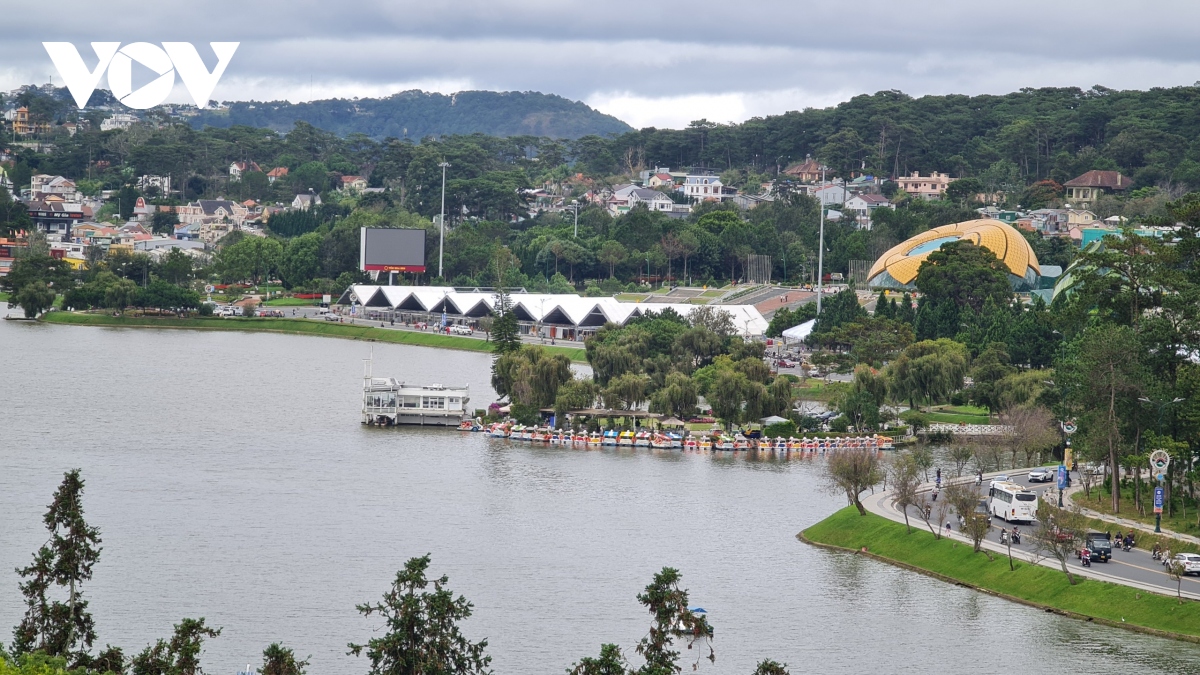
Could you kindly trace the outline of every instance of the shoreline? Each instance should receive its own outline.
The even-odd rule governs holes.
[[[334,323],[303,319],[216,317],[132,317],[70,312],[50,312],[40,317],[39,322],[59,325],[128,328],[152,328],[161,329],[260,332],[301,335],[431,347],[488,354],[492,353],[492,342],[468,337],[374,327],[369,325]],[[586,363],[586,350],[569,347],[541,346],[549,352],[563,354],[574,362]]]
[[[852,505],[799,532],[796,539],[818,548],[864,556],[949,583],[1062,616],[1164,638],[1200,644],[1200,603],[1185,598],[1182,605],[1174,597],[1075,575],[1077,583],[1071,587],[1060,570],[1034,565],[1014,557],[1015,571],[1009,571],[1007,556],[994,554],[990,561],[983,553],[973,553],[970,545],[947,538],[938,539],[918,522],[909,534],[904,525],[872,513],[861,517]],[[1169,630],[1139,621],[1143,615],[1156,618],[1157,625],[1188,626],[1191,632]],[[1052,597],[1033,598],[1028,592],[1038,586]]]

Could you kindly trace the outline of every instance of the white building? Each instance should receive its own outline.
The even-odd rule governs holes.
[[[845,204],[849,196],[848,192],[844,186],[836,184],[826,184],[826,185],[815,187],[810,194],[818,199],[821,204],[826,207],[836,204]]]
[[[117,113],[102,121],[100,127],[101,131],[106,131],[118,129],[127,129],[139,120],[133,115],[125,113]]]
[[[689,198],[701,201],[712,199],[718,201],[723,201],[726,197],[719,177],[712,175],[692,175],[688,174],[682,186],[684,194]],[[732,194],[727,197],[732,198]]]

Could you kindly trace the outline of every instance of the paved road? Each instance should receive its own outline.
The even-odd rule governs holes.
[[[1114,547],[1112,560],[1106,563],[1094,562],[1089,573],[1076,559],[1072,558],[1069,563],[1072,572],[1078,572],[1112,581],[1152,588],[1166,594],[1175,595],[1176,583],[1165,571],[1160,562],[1151,559],[1149,549],[1140,546],[1151,545],[1149,537],[1138,542],[1138,546],[1127,552]],[[1015,556],[1019,552],[1027,556],[1033,554],[1036,549],[1032,535],[1037,523],[1006,523],[1002,519],[993,518],[992,529],[987,538],[988,548],[997,552],[1007,552],[998,542],[1000,529],[1010,529],[1015,524],[1023,533],[1021,545],[1012,547]],[[1050,499],[1057,504],[1057,490],[1054,483],[1030,483],[1024,470],[1010,474],[1010,481],[1025,486],[1038,493],[1039,499]],[[1182,586],[1183,593],[1200,600],[1200,576],[1185,577]],[[890,502],[886,498],[875,502],[877,509],[881,507],[903,517],[890,506]],[[986,497],[990,479],[986,476],[979,490],[981,498]],[[910,507],[910,517],[916,517],[918,507]],[[953,529],[957,532],[957,518],[953,517]],[[1058,561],[1051,559],[1049,563],[1057,569]],[[1078,482],[1075,475],[1072,482]]]

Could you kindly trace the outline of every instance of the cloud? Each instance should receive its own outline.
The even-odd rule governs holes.
[[[1192,32],[1200,16],[1198,3],[1159,3],[1156,11],[1129,12],[1127,4],[1106,11],[1102,5],[1019,0],[989,4],[933,1],[906,9],[881,0],[862,0],[851,7],[826,3],[746,1],[735,5],[702,0],[685,5],[612,0],[602,6],[570,0],[475,0],[433,3],[342,0],[335,8],[316,0],[144,5],[123,0],[103,5],[66,0],[57,3],[54,27],[39,35],[36,28],[0,44],[0,90],[46,81],[54,71],[40,40],[71,40],[84,51],[91,40],[152,41],[189,40],[205,52],[207,40],[243,42],[213,96],[220,100],[382,96],[413,87],[446,93],[466,89],[540,91],[585,101],[636,126],[681,126],[700,118],[724,122],[837,103],[858,94],[896,88],[912,95],[1004,93],[1025,87],[1058,86],[1137,88],[1191,84],[1200,79],[1200,57]],[[46,26],[31,4],[8,10],[13,25]],[[178,86],[175,100],[187,100]]]

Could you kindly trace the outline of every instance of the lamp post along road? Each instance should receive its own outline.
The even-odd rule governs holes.
[[[823,196],[818,193],[818,198],[820,213],[818,264],[817,295],[817,315],[820,316],[822,307],[823,283],[823,264],[824,242],[824,225],[825,217],[823,201]],[[821,182],[823,188],[825,184],[825,173],[826,167],[822,164],[821,171]]]
[[[569,208],[573,211],[574,217],[574,238],[577,238],[578,234],[578,221],[579,205],[578,200],[573,199]]]
[[[437,165],[442,168],[442,190],[441,203],[440,226],[439,255],[439,278],[443,278],[444,241],[445,229],[445,195],[446,169],[452,165],[444,161]]]

